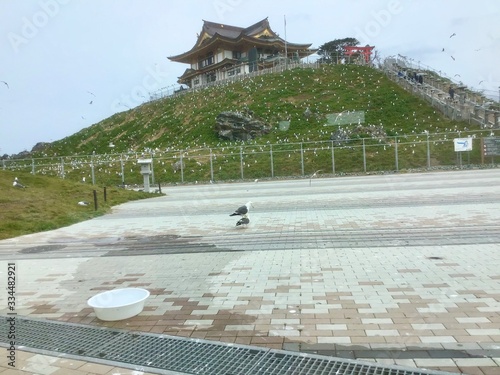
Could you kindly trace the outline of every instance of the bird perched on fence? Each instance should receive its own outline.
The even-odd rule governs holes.
[[[13,186],[19,188],[26,188],[26,186],[20,183],[17,177],[16,176],[13,182]]]
[[[238,208],[231,214],[228,216],[243,216],[247,215],[250,209],[253,205],[254,204],[250,201],[245,204],[246,205],[241,206]]]
[[[247,215],[244,215],[236,224],[236,226],[244,225],[246,227],[249,223],[250,221]]]

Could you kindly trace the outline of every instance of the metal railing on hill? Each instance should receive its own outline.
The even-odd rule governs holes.
[[[317,175],[334,176],[357,174],[390,173],[418,170],[446,169],[495,166],[500,160],[500,156],[484,156],[484,138],[497,140],[495,130],[484,130],[479,131],[457,131],[433,134],[429,133],[391,136],[380,138],[364,138],[291,143],[231,145],[227,147],[155,151],[147,154],[134,152],[98,155],[91,155],[2,160],[2,168],[6,170],[30,172],[35,175],[56,176],[82,182],[107,186],[122,186],[139,184],[143,182],[138,159],[152,158],[152,184],[189,183],[201,183],[260,179],[301,178]],[[455,140],[464,138],[470,143],[471,151],[455,151]]]
[[[407,60],[391,59],[387,59],[381,68],[389,78],[416,96],[420,97],[426,101],[432,106],[437,109],[447,117],[453,120],[462,120],[479,125],[483,128],[500,128],[500,111],[491,109],[492,101],[487,99],[485,96],[467,89],[463,86],[459,85],[448,78],[444,78],[429,67],[422,67],[408,66]],[[450,87],[453,87],[453,93],[450,95]]]
[[[150,101],[161,99],[168,97],[173,97],[187,93],[202,90],[206,88],[236,82],[254,77],[275,73],[280,73],[284,71],[298,68],[303,69],[316,69],[320,67],[320,62],[311,62],[313,63],[298,61],[300,62],[290,62],[287,64],[277,64],[269,68],[258,70],[248,73],[237,74],[226,78],[198,85],[192,88],[187,88],[179,84],[176,89],[173,85],[171,89],[169,87],[165,87],[150,94]]]

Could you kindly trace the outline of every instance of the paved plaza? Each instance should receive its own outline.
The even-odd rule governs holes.
[[[500,169],[477,170],[227,183],[162,187],[165,196],[132,202],[115,207],[108,215],[57,230],[0,241],[0,277],[7,280],[7,263],[16,263],[16,313],[21,316],[215,341],[312,353],[386,364],[482,375],[500,374]],[[96,363],[87,359],[63,359],[52,353],[34,353],[18,349],[17,369],[10,368],[4,355],[0,356],[0,374],[141,374],[145,372]],[[101,322],[86,302],[90,297],[103,291],[122,287],[141,287],[151,292],[143,312],[130,319],[113,322]],[[234,226],[238,218],[229,216],[238,206],[253,201],[249,226]],[[0,295],[0,314],[7,315],[7,293]]]

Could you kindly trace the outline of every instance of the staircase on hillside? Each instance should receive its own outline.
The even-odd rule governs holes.
[[[455,120],[461,120],[480,125],[483,128],[500,128],[500,111],[490,109],[490,102],[484,101],[485,97],[468,92],[464,86],[453,87],[449,80],[443,78],[432,72],[424,71],[410,67],[405,64],[404,60],[389,58],[385,60],[382,68],[388,77],[408,91],[422,98],[449,118]],[[454,91],[450,94],[450,88]]]

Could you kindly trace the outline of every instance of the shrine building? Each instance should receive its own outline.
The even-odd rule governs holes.
[[[263,69],[287,62],[295,62],[316,52],[316,50],[310,48],[311,44],[304,44],[290,43],[281,38],[271,29],[268,19],[266,18],[246,28],[205,21],[194,46],[188,51],[178,55],[167,57],[172,61],[189,64],[189,68],[179,78],[178,83],[187,85],[192,88],[212,82]]]

